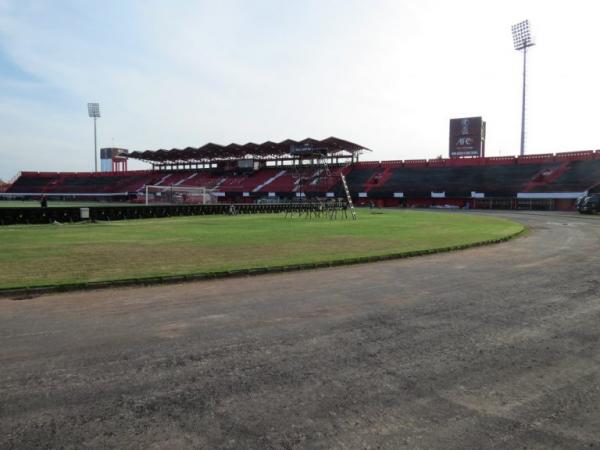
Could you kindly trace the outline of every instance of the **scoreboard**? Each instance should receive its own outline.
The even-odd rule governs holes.
[[[474,157],[480,157],[485,156],[485,142],[486,122],[482,120],[482,117],[469,117],[465,118],[450,119],[449,145],[449,158]]]

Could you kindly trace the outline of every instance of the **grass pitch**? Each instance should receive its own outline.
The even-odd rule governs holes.
[[[377,256],[474,243],[508,236],[523,230],[521,225],[504,219],[451,213],[386,210],[382,212],[359,211],[359,221],[340,220],[284,218],[283,214],[226,216],[219,215],[62,225],[24,225],[0,227],[0,289],[42,286],[174,275],[200,274],[221,271],[334,261],[367,256]]]

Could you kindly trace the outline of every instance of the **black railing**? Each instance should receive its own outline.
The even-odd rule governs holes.
[[[0,225],[26,224],[69,223],[87,220],[82,214],[82,209],[89,209],[89,220],[96,221],[105,221],[183,216],[226,214],[244,214],[279,213],[289,211],[291,204],[280,203],[281,204],[221,204],[197,205],[147,205],[101,206],[91,206],[86,208],[76,207],[51,207],[47,208],[35,207],[0,207]],[[295,212],[299,209],[314,210],[316,206],[311,203],[293,204]]]

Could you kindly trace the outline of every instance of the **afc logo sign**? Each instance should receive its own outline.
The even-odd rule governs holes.
[[[470,146],[473,146],[474,142],[474,139],[470,136],[462,136],[457,139],[455,146],[459,147]]]
[[[449,153],[450,158],[470,156],[471,157],[479,157],[484,155],[485,123],[481,117],[468,117],[466,118],[450,119]]]

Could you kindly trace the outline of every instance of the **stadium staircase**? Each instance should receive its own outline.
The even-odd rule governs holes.
[[[584,160],[580,161],[572,161],[568,162],[566,167],[555,177],[543,184],[531,186],[529,192],[583,192],[589,190],[600,182],[600,160]]]
[[[255,188],[264,183],[269,179],[273,177],[277,172],[271,169],[264,169],[253,173],[241,174],[237,176],[228,177],[230,178],[220,186],[220,190],[224,192],[236,192],[240,193],[245,192],[252,192]]]
[[[183,172],[174,172],[170,173],[163,177],[159,180],[153,185],[162,186],[160,185],[167,186],[178,186],[182,184],[186,180],[196,175],[198,173],[190,173],[188,170]]]
[[[198,174],[199,173],[195,172],[191,174],[185,173],[183,173],[181,179],[174,183],[175,186],[179,186],[180,185],[185,186],[187,182],[198,175]]]
[[[368,192],[372,189],[376,187],[383,187],[389,178],[391,178],[393,174],[393,168],[386,167],[380,172],[376,172],[366,183],[364,187],[364,192]]]
[[[323,169],[319,169],[315,170],[314,169],[310,170],[301,170],[294,174],[289,174],[290,180],[292,184],[292,192],[299,192],[303,186],[306,189],[307,186],[318,186],[319,182],[319,177],[323,171]]]
[[[159,180],[156,183],[157,186],[159,186],[166,182],[171,176],[172,174],[170,173],[168,174],[167,174]],[[171,183],[167,183],[167,185],[169,184],[173,184]]]
[[[212,189],[219,189],[222,184],[226,181],[227,181],[227,177],[221,177],[212,187]]]
[[[523,188],[523,192],[539,192],[544,190],[569,169],[570,161],[566,161],[559,165],[552,167],[545,167],[532,178]]]
[[[158,181],[158,174],[150,172],[151,173],[145,174],[135,175],[131,177],[123,179],[121,183],[115,186],[115,190],[120,189],[115,192],[142,192],[146,185],[152,185]]]
[[[194,177],[190,176],[183,182],[178,185],[184,187],[205,187],[211,189],[215,187],[222,177],[212,174],[208,172],[197,172]]]
[[[255,187],[252,191],[253,192],[259,192],[263,190],[266,187],[273,184],[275,181],[283,176],[287,174],[286,170],[281,170],[275,175],[268,179],[263,183]]]

